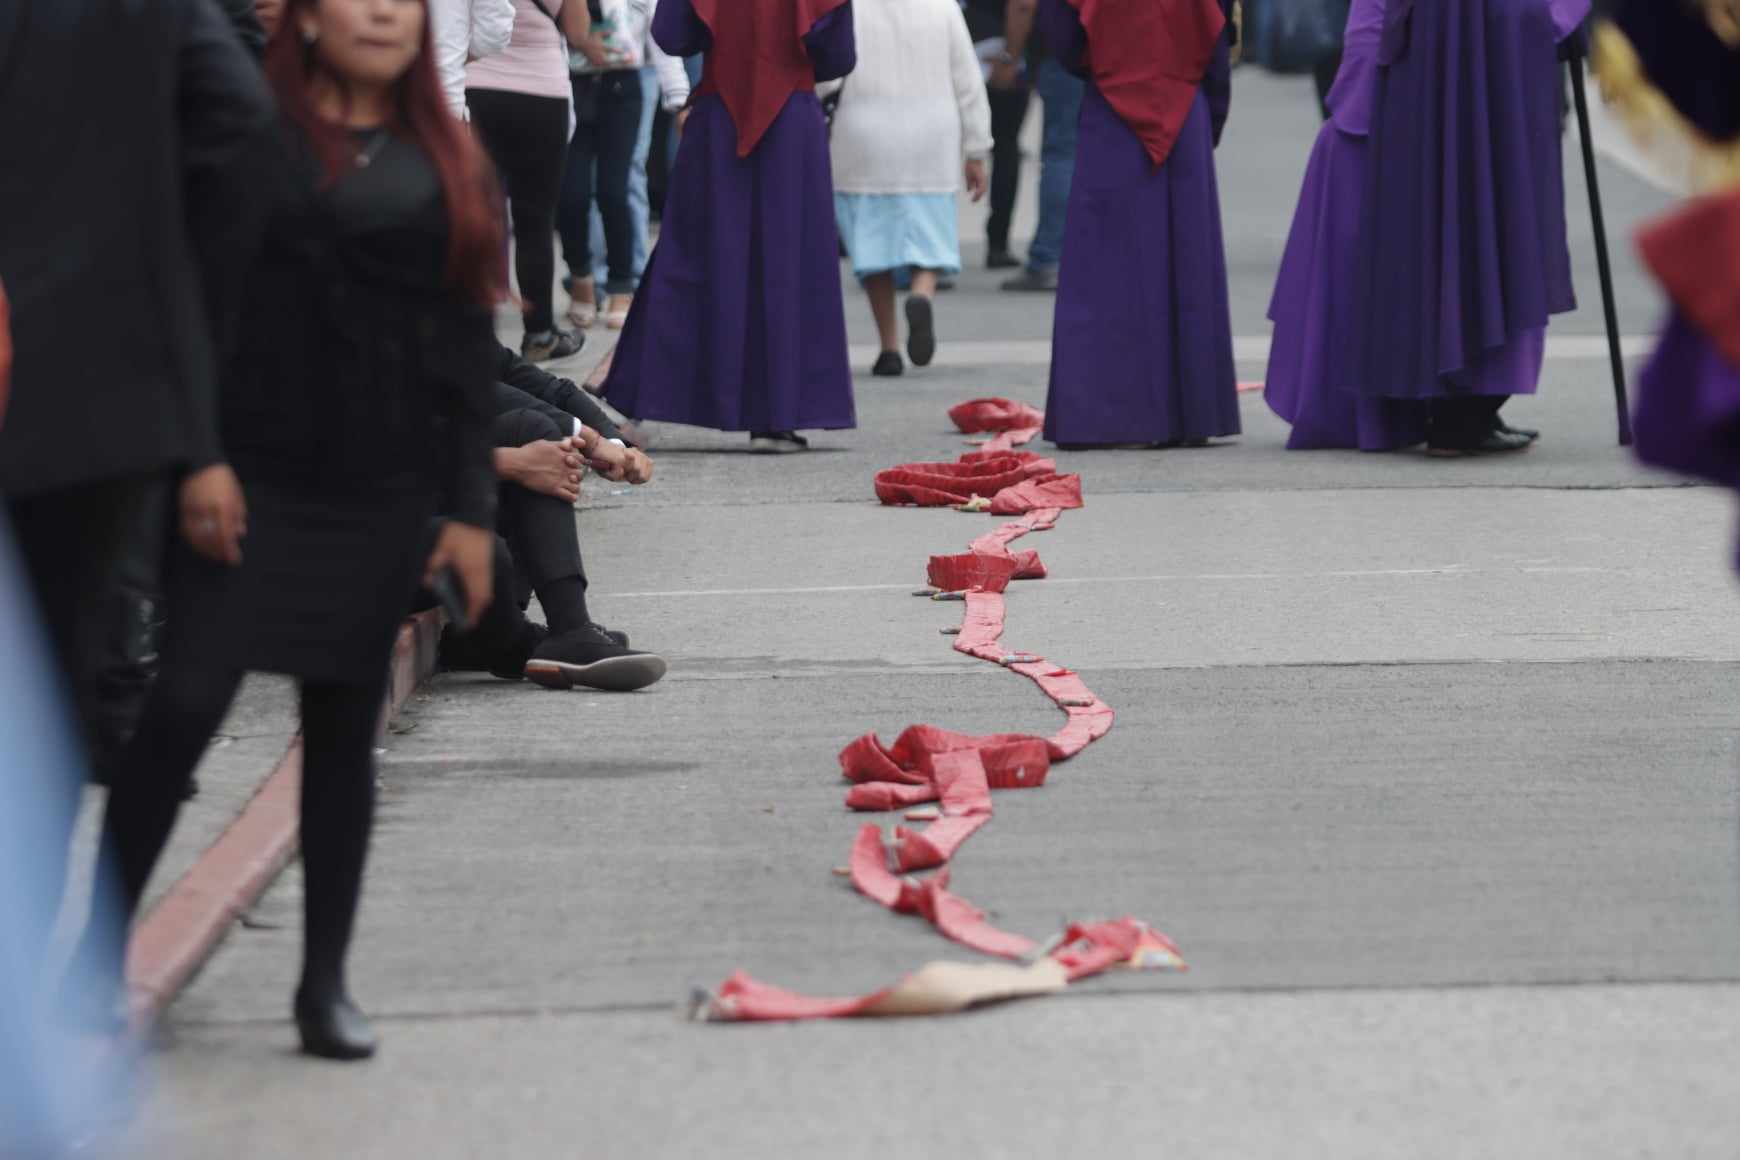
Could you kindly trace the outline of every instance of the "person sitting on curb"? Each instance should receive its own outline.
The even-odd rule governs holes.
[[[628,692],[657,682],[668,669],[663,657],[630,649],[627,636],[593,623],[586,602],[587,584],[572,507],[579,498],[581,476],[588,466],[607,479],[639,485],[652,478],[652,462],[642,451],[625,446],[615,425],[597,403],[571,383],[539,369],[503,347],[492,427],[499,492],[495,571],[499,598],[469,633],[448,627],[441,642],[440,661],[449,671],[487,671],[506,680],[528,678],[545,687],[567,689],[577,686]],[[525,610],[535,592],[549,625],[531,622]]]

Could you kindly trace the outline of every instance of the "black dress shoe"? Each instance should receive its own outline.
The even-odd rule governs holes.
[[[1498,431],[1505,434],[1518,435],[1527,438],[1531,443],[1539,440],[1541,432],[1535,429],[1513,427],[1499,420]]]
[[[1532,445],[1532,440],[1523,434],[1495,428],[1473,442],[1444,444],[1434,440],[1428,442],[1427,455],[1442,458],[1465,457],[1525,451]]]
[[[294,1016],[304,1053],[322,1058],[343,1061],[355,1061],[373,1057],[378,1047],[378,1039],[369,1020],[346,995],[341,993],[325,996],[315,996],[299,990],[294,1001]]]
[[[898,377],[903,375],[905,367],[903,359],[897,351],[882,351],[872,368],[872,375],[876,377]]]
[[[1021,265],[1021,260],[1010,251],[1006,249],[994,249],[989,251],[986,262],[987,269],[994,270],[1012,269],[1017,268]]]
[[[626,648],[597,626],[589,625],[583,629],[551,636],[539,646],[525,667],[525,677],[545,688],[567,690],[577,686],[615,692],[630,692],[654,684],[667,673],[667,662],[659,656]]]

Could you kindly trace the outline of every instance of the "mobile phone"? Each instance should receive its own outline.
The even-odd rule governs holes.
[[[463,580],[450,564],[438,571],[430,584],[431,591],[446,614],[450,623],[460,632],[470,631],[473,626],[469,613]]]

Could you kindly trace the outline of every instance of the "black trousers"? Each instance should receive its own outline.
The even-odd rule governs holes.
[[[1015,204],[1018,195],[1022,162],[1019,138],[1031,100],[1030,90],[1023,85],[1011,90],[988,88],[992,124],[993,144],[989,199],[990,215],[987,227],[987,238],[991,252],[1009,251],[1009,237]]]
[[[497,530],[508,545],[524,584],[536,591],[556,582],[576,577],[585,585],[585,575],[572,506],[562,500],[506,482],[499,488]],[[549,416],[531,409],[499,415],[493,422],[491,432],[495,447],[520,447],[533,441],[565,439],[571,432],[561,430]]]
[[[1482,440],[1498,426],[1500,409],[1509,401],[1510,396],[1492,395],[1433,399],[1430,411],[1430,444],[1449,448],[1469,446]]]
[[[159,476],[118,478],[31,495],[3,497],[6,513],[59,672],[54,674],[70,699],[89,751],[102,717],[94,679],[101,666],[108,623],[105,616],[129,515],[160,480]],[[24,946],[39,954],[46,945],[58,902],[64,890],[64,863],[57,859],[39,868],[49,879],[40,884],[43,904],[32,912],[41,929],[12,931]],[[83,784],[75,781],[61,788],[52,819],[43,821],[55,829],[47,838],[57,847],[69,842]]]
[[[96,736],[103,716],[95,682],[109,643],[111,622],[107,616],[134,521],[165,482],[155,475],[103,481],[34,495],[6,497],[5,502],[13,532],[65,682],[88,740]]]
[[[535,637],[525,610],[535,592],[551,620],[588,621],[585,603],[587,584],[573,509],[562,500],[504,482],[499,491],[494,572],[495,600],[473,629],[461,638],[464,652],[506,669],[519,669]],[[495,447],[518,447],[539,440],[557,440],[569,435],[544,413],[529,409],[503,413],[492,422],[492,437]]]
[[[606,293],[631,294],[636,288],[634,267],[634,222],[628,196],[629,180],[642,114],[644,97],[638,72],[618,70],[594,75],[573,76],[577,108],[590,108],[596,115],[582,118],[569,145],[558,210],[557,221],[570,278],[581,279],[592,276],[594,258],[591,247],[590,213],[596,199],[603,225],[608,271]],[[583,94],[583,86],[592,88],[592,94]]]
[[[473,125],[497,169],[509,204],[519,292],[526,305],[526,329],[535,334],[554,328],[553,294],[555,274],[554,236],[558,200],[567,152],[568,101],[490,89],[467,89],[467,102]]]

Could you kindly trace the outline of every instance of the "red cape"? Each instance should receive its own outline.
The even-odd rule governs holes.
[[[706,75],[699,93],[719,93],[738,133],[738,156],[745,157],[751,153],[795,92],[814,90],[814,72],[802,40],[821,18],[843,6],[848,0],[691,0],[694,11],[712,33],[712,48],[706,53]]]
[[[1218,0],[1067,0],[1079,13],[1088,40],[1088,64],[1096,87],[1139,138],[1157,167],[1165,163],[1191,110],[1226,22]]]
[[[1639,236],[1639,247],[1648,265],[1662,283],[1672,301],[1731,362],[1740,366],[1740,270],[1735,259],[1740,253],[1740,193],[1730,193],[1696,200],[1667,218],[1646,228]]]

